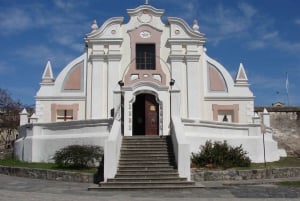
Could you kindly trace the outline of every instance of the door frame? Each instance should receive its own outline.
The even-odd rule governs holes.
[[[159,136],[166,136],[170,134],[169,127],[170,119],[169,104],[170,98],[169,100],[170,95],[168,90],[169,88],[165,86],[159,86],[153,83],[141,83],[138,85],[136,85],[128,87],[123,87],[124,103],[124,136],[131,136],[133,135],[133,131],[132,127],[133,123],[133,104],[135,101],[136,95],[143,93],[146,93],[154,95],[156,99],[156,101],[159,105]]]
[[[160,105],[158,101],[157,102],[157,97],[151,93],[139,93],[135,95],[135,100],[132,105],[132,111],[133,115],[132,120],[132,128],[133,132],[132,135],[159,135],[159,111]],[[153,120],[155,125],[153,127],[151,126],[152,122]],[[148,108],[149,104],[149,102],[151,106],[152,107]],[[152,110],[154,109],[155,110],[151,112],[151,108]]]
[[[140,91],[133,92],[131,97],[132,99],[128,102],[129,104],[129,112],[128,110],[129,118],[129,126],[131,135],[129,136],[133,136],[134,135],[133,130],[134,125],[133,116],[133,104],[135,103],[136,99],[137,96],[141,94],[148,94],[154,96],[157,104],[158,105],[158,109],[157,113],[158,117],[158,131],[157,135],[160,136],[164,135],[163,134],[163,127],[164,123],[163,114],[163,106],[162,102],[159,98],[159,96],[155,91],[149,90],[138,90]]]

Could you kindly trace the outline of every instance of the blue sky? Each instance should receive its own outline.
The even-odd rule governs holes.
[[[287,104],[286,87],[286,72],[288,72],[290,105],[300,105],[300,95],[299,91],[300,79],[300,0],[242,0],[149,0],[150,5],[165,10],[165,18],[170,16],[183,18],[188,24],[192,25],[194,19],[198,20],[201,32],[205,34],[207,41],[207,54],[224,65],[233,76],[237,70],[240,62],[244,64],[252,90],[256,96],[254,105],[270,105],[274,102],[280,101]],[[34,97],[38,89],[42,74],[47,61],[51,61],[55,77],[62,70],[64,66],[83,52],[85,34],[89,32],[92,21],[96,19],[99,25],[111,17],[124,16],[128,20],[126,8],[134,8],[146,2],[143,0],[112,0],[108,1],[100,0],[88,0],[84,1],[74,0],[0,0],[0,87],[10,91],[14,99],[19,100],[25,104],[34,104]]]

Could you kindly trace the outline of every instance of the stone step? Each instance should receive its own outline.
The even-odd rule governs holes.
[[[144,152],[146,153],[157,152],[161,151],[159,152],[170,152],[172,151],[167,148],[169,147],[151,147],[153,148],[149,147],[142,147],[144,148],[138,147],[132,147],[130,148],[122,148],[122,153],[125,152]]]
[[[166,178],[171,178],[175,177],[178,178],[179,176],[179,174],[175,172],[174,173],[168,172],[149,172],[145,173],[135,172],[131,172],[127,173],[119,173],[114,177],[117,178],[161,178],[159,179]]]
[[[168,140],[162,139],[164,140],[160,139],[130,139],[126,140],[127,139],[123,140],[122,144],[151,144],[149,143],[156,144],[165,144],[169,142]]]
[[[172,189],[195,188],[195,182],[190,182],[185,178],[180,178],[177,170],[176,169],[175,158],[169,137],[147,136],[136,136],[132,137],[124,137],[122,142],[121,153],[117,173],[114,178],[108,179],[107,182],[100,183],[100,189],[117,190],[125,190],[148,189]]]
[[[158,143],[159,144],[170,142],[168,140],[164,139],[125,139],[121,142],[125,144],[128,143],[132,143],[141,144],[145,143],[154,142],[154,144]]]
[[[129,152],[123,153],[121,153],[121,157],[120,159],[128,157],[144,158],[161,157],[172,157],[175,155],[171,152],[164,152],[164,153],[157,151],[149,153],[141,152],[137,152],[137,151],[134,153]]]
[[[134,174],[132,173],[137,174],[143,175],[152,174],[163,174],[167,173],[165,174],[172,173],[178,173],[176,169],[166,169],[168,168],[160,169],[156,168],[152,169],[144,170],[146,169],[134,169],[128,168],[130,169],[118,169],[117,174],[117,175],[122,174]]]
[[[179,182],[186,181],[186,178],[174,177],[166,177],[162,178],[156,177],[138,178],[133,178],[127,177],[129,178],[120,178],[108,179],[107,182],[110,183],[126,182],[130,183],[135,182],[135,183],[142,182],[152,183],[165,182]]]
[[[124,149],[139,148],[144,148],[155,149],[162,148],[166,149],[169,147],[165,144],[154,144],[156,145],[150,144],[122,144],[122,147],[120,148]]]
[[[169,191],[186,190],[190,190],[203,188],[203,186],[187,185],[189,186],[175,186],[171,185],[167,186],[161,186],[157,185],[155,186],[108,186],[90,187],[89,186],[88,191],[134,191],[138,190],[147,191],[147,190],[154,191],[152,190],[159,191]]]
[[[143,171],[155,171],[168,170],[172,170],[176,168],[174,167],[169,165],[165,165],[149,166],[143,166],[134,165],[130,166],[120,166],[119,165],[118,170],[122,171],[127,170],[135,170],[136,172]]]
[[[156,139],[164,140],[169,138],[171,136],[158,136],[154,135],[150,136],[151,135],[147,136],[143,135],[137,136],[139,135],[135,135],[131,136],[124,136],[124,138],[122,139],[127,140],[132,140],[136,139],[141,140]]]
[[[172,165],[174,164],[174,161],[164,160],[157,161],[155,160],[151,161],[151,160],[140,161],[128,160],[120,160],[119,162],[119,166],[122,167],[127,166],[125,165],[131,166],[135,165],[140,166],[154,166],[154,167],[158,165],[164,165],[162,166],[169,165],[167,166]]]
[[[162,156],[153,156],[147,155],[147,157],[141,156],[139,156],[133,157],[133,155],[129,155],[125,156],[122,156],[119,161],[119,162],[126,161],[130,162],[131,161],[138,161],[136,162],[141,161],[139,162],[148,161],[174,161],[175,159],[175,157],[173,156],[166,156],[168,155]]]
[[[166,147],[168,146],[166,142],[156,143],[151,142],[147,143],[136,143],[130,142],[132,143],[122,143],[122,148],[127,147],[146,147],[144,146],[151,147]]]
[[[147,155],[154,156],[156,153],[156,155],[160,154],[165,156],[165,155],[169,156],[167,155],[173,155],[173,152],[170,150],[164,150],[166,151],[158,150],[143,150],[141,151],[137,149],[138,150],[121,150],[121,158],[124,155],[135,155],[133,154],[139,155],[143,155],[143,153],[146,157]]]
[[[148,187],[163,186],[167,187],[170,186],[182,186],[180,187],[188,186],[192,186],[196,184],[194,182],[186,181],[170,181],[172,182],[166,181],[148,182],[144,182],[140,181],[142,182],[101,182],[100,185],[102,187],[109,187],[107,186],[116,187]]]

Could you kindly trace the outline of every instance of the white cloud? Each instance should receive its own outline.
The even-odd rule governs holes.
[[[88,5],[88,1],[84,1],[72,0],[64,1],[66,0],[55,0],[53,1],[56,7],[60,9],[67,10],[73,10],[79,8],[83,8],[81,7],[86,6]]]
[[[234,7],[229,7],[225,5],[221,4],[215,5],[214,9],[208,10],[204,13],[201,13],[200,28],[203,27],[204,32],[205,32],[212,43],[217,44],[222,41],[234,38],[238,38],[246,36],[252,31],[253,25],[255,22],[255,17],[258,12],[254,7],[249,4],[245,3],[241,3]]]
[[[69,62],[73,59],[79,55],[75,55],[70,54],[67,50],[62,48],[58,49],[42,45],[38,45],[40,46],[36,46],[22,47],[24,48],[16,50],[16,55],[25,60],[28,61],[39,68],[43,69],[45,66],[48,60],[50,60],[53,68],[62,68]],[[33,67],[35,66],[30,66]]]
[[[33,21],[31,17],[27,15],[24,11],[18,8],[8,8],[10,9],[5,9],[0,12],[0,27],[1,31],[0,34],[7,34],[18,31],[27,29],[33,26]]]
[[[256,74],[250,73],[249,78],[250,76],[249,80],[251,80],[251,85],[259,87],[260,89],[267,90],[279,90],[285,87],[284,83],[285,84],[284,80],[284,76],[280,79],[277,77],[269,77],[265,75],[260,74]]]
[[[69,9],[74,7],[74,6],[73,2],[61,0],[54,0],[54,3],[58,8],[63,9]]]
[[[266,45],[266,43],[264,41],[260,40],[256,40],[248,42],[248,45],[250,49],[260,49],[265,47]]]
[[[91,25],[87,23],[87,17],[82,14],[82,12],[77,12],[77,10],[83,6],[88,4],[84,2],[72,1],[67,1],[55,0],[55,5],[56,5],[65,11],[67,8],[69,12],[57,12],[57,9],[48,9],[46,4],[33,3],[34,5],[29,6],[25,4],[22,4],[16,7],[9,7],[1,9],[0,16],[0,28],[1,30],[0,35],[7,36],[8,34],[21,35],[25,31],[31,31],[35,30],[37,35],[38,35],[41,34],[49,38],[47,41],[51,41],[55,43],[78,52],[78,51],[82,52],[82,48],[79,48],[79,43],[83,45],[84,41],[83,40],[85,33],[89,31]],[[69,13],[73,13],[71,15],[67,13]],[[39,36],[35,37],[39,39]],[[42,43],[41,39],[39,43]],[[39,41],[38,39],[35,43]]]
[[[0,61],[0,75],[8,75],[14,72],[14,69],[11,65],[4,61]]]
[[[252,5],[245,3],[240,3],[238,6],[242,12],[243,12],[245,17],[249,19],[251,18],[258,12],[257,9],[255,9]]]
[[[265,33],[263,32],[258,34],[256,39],[249,42],[249,48],[252,49],[262,49],[260,48],[270,47],[275,48],[282,51],[291,53],[295,54],[299,54],[297,53],[300,52],[300,42],[290,41],[281,37],[278,31],[271,31],[273,32]]]
[[[262,39],[269,40],[271,40],[278,37],[279,33],[278,35],[278,31],[274,31],[272,32],[263,34],[262,37]]]

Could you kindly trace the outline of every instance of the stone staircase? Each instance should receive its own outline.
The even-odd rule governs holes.
[[[170,137],[146,136],[133,136],[131,137],[124,137],[123,140],[121,150],[121,156],[119,162],[118,170],[115,178],[109,179],[105,182],[100,183],[100,189],[128,189],[126,190],[135,189],[171,189],[194,188],[196,183],[188,181],[186,178],[180,178],[177,170]]]

